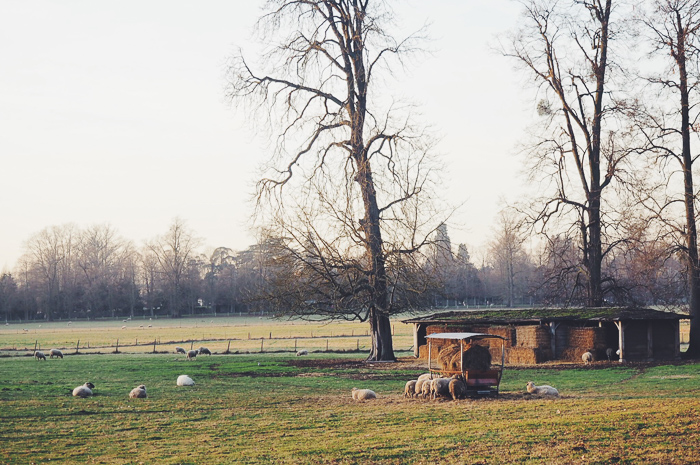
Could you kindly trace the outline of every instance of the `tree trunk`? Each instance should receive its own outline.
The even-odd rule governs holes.
[[[366,361],[396,361],[393,349],[393,344],[390,319],[387,315],[372,307],[369,317],[372,343],[372,347],[369,355]]]

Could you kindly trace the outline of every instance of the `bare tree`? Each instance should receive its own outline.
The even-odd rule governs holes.
[[[655,214],[657,219],[673,234],[686,262],[691,320],[690,342],[686,355],[692,357],[700,357],[700,258],[698,252],[695,202],[696,198],[693,176],[693,166],[698,157],[692,153],[691,141],[697,140],[700,75],[700,43],[698,35],[700,28],[700,0],[655,0],[649,12],[639,18],[649,35],[649,40],[653,49],[652,56],[665,62],[667,68],[663,74],[649,77],[648,81],[659,89],[659,103],[654,110],[647,111],[640,126],[654,155],[654,161],[664,172],[664,178],[658,185],[656,191],[645,199],[645,203]],[[679,223],[673,216],[678,213],[675,207],[680,204],[684,210],[679,216],[685,219]],[[673,189],[682,185],[682,189]]]
[[[577,283],[583,279],[587,290],[585,305],[602,306],[605,293],[603,267],[605,256],[615,246],[615,240],[608,237],[606,230],[615,221],[610,218],[612,208],[606,209],[605,192],[620,174],[621,165],[629,152],[621,149],[622,132],[611,117],[615,108],[609,80],[610,44],[614,36],[612,24],[613,0],[550,1],[546,0],[524,1],[524,23],[504,52],[518,62],[535,81],[544,97],[538,105],[538,112],[542,118],[542,130],[531,150],[532,176],[552,189],[537,201],[532,221],[541,226],[541,232],[558,236],[567,228],[567,237],[574,232],[581,238],[576,242],[580,248],[579,266],[570,269],[584,272],[576,277]]]
[[[526,241],[522,220],[516,216],[514,211],[504,209],[499,213],[497,226],[494,231],[494,237],[488,247],[489,258],[494,268],[500,276],[504,298],[504,304],[508,307],[513,307],[517,293],[515,289],[524,287],[519,285],[519,276],[525,272],[527,257],[522,245]]]
[[[438,225],[430,227],[417,211],[430,217],[421,200],[431,183],[425,135],[413,129],[407,112],[396,112],[375,84],[383,77],[389,76],[388,59],[397,59],[410,50],[413,37],[398,42],[384,29],[393,16],[382,1],[356,0],[273,0],[268,2],[269,12],[260,19],[259,26],[268,39],[282,38],[263,58],[262,71],[258,72],[242,57],[238,57],[232,67],[231,97],[268,112],[265,116],[279,128],[276,156],[268,173],[258,184],[258,203],[270,200],[274,210],[275,236],[285,244],[285,252],[280,251],[280,260],[294,257],[307,273],[305,279],[315,282],[326,281],[319,289],[332,298],[333,317],[344,318],[351,317],[370,322],[372,345],[368,360],[395,361],[389,317],[396,288],[389,282],[388,263],[406,263],[410,254],[428,241],[424,238]]]

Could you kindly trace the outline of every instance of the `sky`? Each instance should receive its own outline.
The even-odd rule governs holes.
[[[203,242],[203,249],[223,246],[242,251],[256,241],[251,227],[251,198],[259,166],[269,158],[269,147],[225,97],[226,63],[238,50],[254,52],[253,27],[263,2],[214,0],[203,2],[175,0],[0,0],[0,271],[12,270],[31,236],[50,226],[72,223],[81,228],[107,223],[138,246],[166,232],[176,217],[182,219]],[[453,244],[466,243],[472,252],[490,241],[496,214],[503,203],[517,199],[523,190],[522,162],[516,150],[535,105],[524,88],[524,77],[514,70],[513,63],[493,50],[498,36],[518,24],[518,3],[507,0],[400,0],[392,2],[398,28],[411,32],[426,24],[430,53],[415,59],[407,73],[397,73],[397,83],[387,79],[389,90],[418,105],[423,123],[431,127],[440,140],[436,148],[447,167],[442,183],[448,203],[462,205],[448,227]]]

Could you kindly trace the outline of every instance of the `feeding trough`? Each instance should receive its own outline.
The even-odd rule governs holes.
[[[502,336],[482,333],[459,332],[445,333],[437,333],[426,336],[428,343],[428,368],[431,373],[438,373],[445,376],[462,375],[466,381],[468,393],[473,396],[486,395],[498,395],[500,383],[502,376],[505,358],[505,340]],[[432,360],[433,342],[437,340],[459,341],[459,349],[454,351],[457,356],[457,363],[449,367],[432,367]],[[500,364],[493,362],[487,348],[475,343],[486,339],[500,339]],[[488,358],[471,356],[470,353],[476,355],[488,353]]]

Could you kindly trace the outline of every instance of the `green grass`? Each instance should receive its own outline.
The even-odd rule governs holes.
[[[466,464],[529,463],[567,464],[572,463],[696,463],[700,452],[700,364],[666,366],[618,366],[595,369],[540,367],[529,369],[506,369],[500,398],[456,401],[405,400],[401,395],[404,383],[424,370],[409,358],[395,364],[360,364],[361,355],[316,354],[302,359],[289,354],[217,355],[188,362],[173,354],[71,355],[62,360],[37,361],[25,356],[0,358],[0,463],[17,464],[40,463],[172,464],[271,463],[365,464],[444,463]],[[561,399],[537,399],[523,393],[528,380],[556,386],[562,394]],[[349,398],[352,386],[371,388],[379,394],[379,400],[359,403]],[[87,380],[96,385],[94,398],[72,398],[70,391]],[[149,399],[128,399],[128,390],[141,383],[147,385]],[[179,374],[189,374],[198,384],[190,388],[174,386]]]

